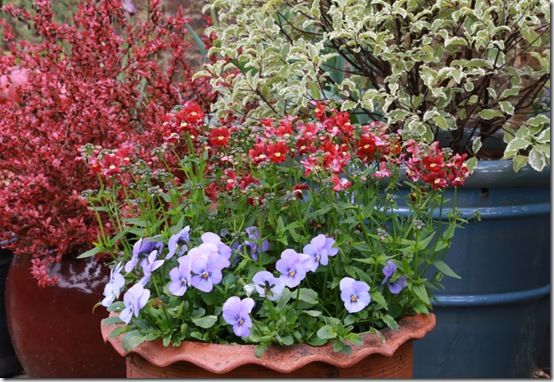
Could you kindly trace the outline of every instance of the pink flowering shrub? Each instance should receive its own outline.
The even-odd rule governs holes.
[[[87,144],[110,148],[124,146],[126,142],[141,145],[145,151],[160,144],[154,134],[147,134],[174,106],[187,100],[194,100],[199,109],[208,106],[214,96],[205,80],[192,80],[192,69],[187,62],[187,54],[191,47],[186,25],[187,19],[180,10],[175,16],[165,16],[160,12],[160,0],[150,0],[147,20],[140,22],[127,15],[120,0],[82,0],[75,12],[72,23],[58,23],[53,20],[51,0],[37,0],[34,13],[7,5],[2,10],[8,15],[31,26],[37,38],[32,42],[16,39],[7,23],[0,24],[7,49],[0,60],[0,240],[16,236],[18,241],[10,246],[18,254],[33,254],[32,272],[41,287],[57,282],[48,275],[48,264],[59,260],[66,254],[78,253],[89,246],[98,234],[98,224],[81,193],[85,190],[98,187],[97,177],[78,159],[80,147]],[[106,158],[108,168],[119,168],[128,158],[122,156]]]

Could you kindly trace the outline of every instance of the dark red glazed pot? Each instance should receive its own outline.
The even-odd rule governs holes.
[[[160,340],[143,343],[127,353],[122,346],[121,337],[109,338],[110,334],[117,326],[102,324],[101,330],[105,341],[109,342],[127,361],[127,378],[291,378],[329,378],[333,377],[346,378],[411,378],[413,374],[413,362],[412,341],[424,337],[435,325],[435,318],[433,314],[404,317],[399,323],[401,328],[394,330],[386,329],[382,331],[384,342],[376,334],[368,334],[363,337],[363,346],[353,346],[350,354],[333,351],[331,345],[315,347],[304,344],[282,347],[272,346],[260,357],[255,357],[255,345],[221,344],[213,344],[188,341],[177,347],[164,347]]]
[[[104,343],[98,329],[101,319],[107,315],[107,311],[99,305],[93,313],[93,306],[102,299],[103,288],[109,277],[109,270],[92,259],[80,260],[65,256],[61,264],[53,265],[52,274],[59,275],[59,286],[43,288],[38,287],[30,272],[31,263],[29,256],[14,256],[8,275],[6,295],[6,306],[9,329],[15,351],[27,375],[31,377],[52,378],[62,378],[66,377],[81,378],[93,377],[100,378],[120,378],[125,376],[125,361],[109,346]]]

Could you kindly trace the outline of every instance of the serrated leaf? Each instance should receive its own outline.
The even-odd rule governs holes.
[[[192,318],[193,323],[198,326],[204,329],[208,329],[212,327],[217,321],[217,316],[213,315],[209,315],[204,317],[196,318]]]
[[[537,171],[541,171],[545,168],[548,163],[546,156],[541,152],[539,150],[533,149],[532,149],[529,154],[528,162],[532,168],[536,170]]]
[[[462,278],[456,273],[444,262],[439,260],[434,262],[434,266],[442,273],[447,276],[458,279]]]
[[[514,152],[515,153],[519,151],[520,150],[527,148],[530,144],[531,143],[527,140],[522,138],[515,138],[509,142],[505,150],[506,153]]]
[[[520,171],[528,162],[528,157],[524,155],[516,155],[513,159],[513,169],[516,173]]]
[[[515,111],[514,107],[510,102],[506,101],[503,101],[499,102],[500,109],[505,113],[511,115],[513,115]]]

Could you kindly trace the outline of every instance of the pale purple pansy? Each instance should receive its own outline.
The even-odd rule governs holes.
[[[225,257],[221,256],[216,245],[211,243],[204,243],[199,246],[191,249],[186,257],[190,257],[191,277],[191,285],[200,290],[207,293],[212,291],[214,285],[219,284],[223,278],[222,274],[222,270],[230,265],[229,261]]]
[[[286,249],[282,252],[280,260],[276,261],[276,268],[281,274],[281,278],[286,286],[292,288],[298,286],[305,277],[307,272],[313,267],[313,261],[311,257],[303,253],[299,253],[292,249]]]
[[[141,261],[141,267],[143,272],[143,276],[139,282],[144,286],[148,283],[150,279],[153,272],[159,268],[164,264],[164,260],[157,259],[158,251],[154,249],[149,255],[149,256]]]
[[[383,286],[386,283],[389,290],[392,294],[399,294],[407,285],[407,280],[405,276],[401,276],[397,278],[392,282],[391,279],[397,271],[397,266],[392,260],[388,260],[383,269],[383,273],[385,277],[382,283]]]
[[[225,259],[229,260],[232,254],[232,250],[229,246],[222,242],[220,236],[214,233],[210,232],[205,232],[201,237],[202,243],[209,243],[213,244],[217,247],[219,255],[223,256]]]
[[[133,246],[132,257],[125,265],[125,272],[128,273],[135,269],[139,262],[141,258],[155,250],[161,253],[163,249],[163,243],[159,241],[155,241],[148,238],[140,238]]]
[[[252,279],[255,288],[258,293],[261,297],[265,297],[272,301],[278,300],[283,292],[285,286],[284,281],[280,278],[276,277],[271,273],[267,271],[260,271],[255,274]]]
[[[370,288],[368,284],[362,281],[357,281],[349,277],[345,277],[340,281],[339,285],[341,293],[341,298],[347,311],[350,313],[355,313],[362,310],[370,303],[371,299],[369,292]]]
[[[147,303],[150,297],[150,292],[147,288],[146,290],[141,283],[137,283],[128,290],[124,295],[124,301],[125,308],[121,311],[119,316],[121,320],[127,324],[130,322],[133,316],[138,317],[140,311]]]
[[[258,259],[258,253],[264,253],[268,251],[270,247],[269,242],[266,240],[261,241],[261,234],[258,228],[254,226],[245,228],[245,230],[250,240],[245,241],[244,245],[250,249],[250,254],[253,259],[256,260]]]
[[[233,296],[226,300],[222,308],[222,314],[225,321],[230,325],[232,325],[235,335],[242,337],[246,337],[250,335],[250,330],[252,326],[252,321],[250,317],[250,314],[255,304],[254,300],[251,298],[240,299],[239,297]]]
[[[190,226],[187,226],[174,235],[171,236],[168,242],[168,249],[169,251],[166,257],[166,260],[172,258],[176,254],[181,257],[187,250],[187,245],[190,239],[189,236],[190,230]]]
[[[335,256],[338,252],[338,248],[333,247],[335,240],[331,238],[329,238],[322,234],[320,234],[311,240],[311,242],[304,247],[303,252],[313,258],[313,264],[310,271],[314,272],[321,265],[327,265],[329,256]]]
[[[171,281],[168,286],[168,290],[172,295],[177,296],[183,296],[191,284],[191,279],[192,275],[191,270],[191,260],[192,258],[188,256],[185,256],[178,259],[178,266],[170,270],[169,276]]]
[[[110,273],[110,277],[108,282],[105,286],[103,293],[104,298],[101,303],[102,306],[107,307],[111,305],[119,296],[121,292],[121,290],[125,285],[125,280],[121,272],[123,265],[119,262],[115,267],[111,269]]]

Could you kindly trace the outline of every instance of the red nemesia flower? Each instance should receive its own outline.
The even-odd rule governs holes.
[[[210,132],[209,139],[208,137],[209,143],[213,146],[227,146],[229,142],[230,132],[229,128],[223,127],[221,128],[216,128],[211,130]]]
[[[253,148],[249,150],[249,155],[251,159],[255,165],[258,165],[263,162],[268,160],[267,149],[266,145],[262,143],[256,143],[258,144],[254,144]]]
[[[345,190],[351,187],[352,186],[352,182],[345,178],[340,178],[336,175],[333,175],[331,179],[332,183],[333,183],[333,187],[332,189],[337,192]]]
[[[283,142],[276,142],[278,143],[269,144],[267,147],[267,153],[272,162],[276,163],[280,163],[285,161],[287,156],[288,149],[287,145]]]

